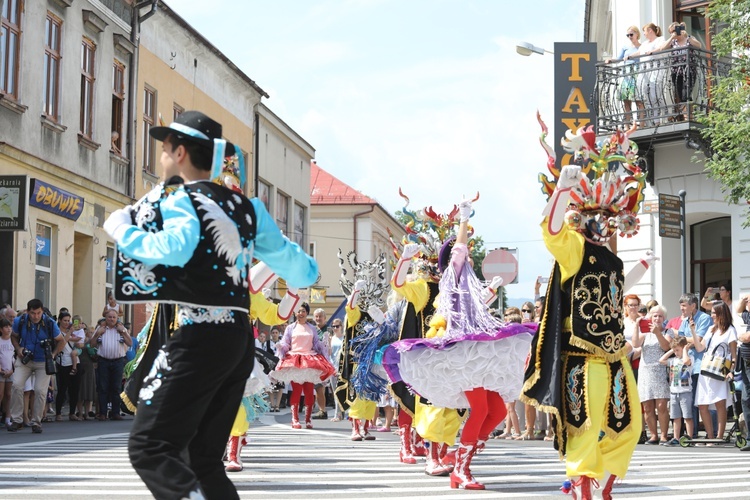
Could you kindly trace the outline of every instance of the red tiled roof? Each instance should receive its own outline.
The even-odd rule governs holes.
[[[311,164],[311,194],[310,201],[311,205],[324,205],[372,204],[378,204],[375,200],[369,197],[349,186],[321,168],[313,161]]]

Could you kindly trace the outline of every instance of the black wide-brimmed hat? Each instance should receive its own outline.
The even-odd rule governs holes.
[[[150,135],[155,139],[163,142],[168,135],[172,134],[178,137],[201,145],[213,150],[214,146],[214,139],[222,139],[222,125],[201,112],[197,111],[184,111],[170,126],[158,126],[150,128]],[[227,156],[234,154],[234,146],[227,142],[225,152]]]

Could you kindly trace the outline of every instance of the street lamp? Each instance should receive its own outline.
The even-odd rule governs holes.
[[[544,55],[544,53],[553,54],[555,53],[550,51],[543,48],[534,46],[533,44],[526,42],[519,42],[516,46],[517,53],[523,56],[529,56],[533,53]]]

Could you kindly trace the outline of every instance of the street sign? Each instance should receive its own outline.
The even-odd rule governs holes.
[[[682,236],[682,229],[684,221],[684,217],[682,213],[682,205],[681,198],[678,196],[663,194],[659,194],[659,233],[660,237],[679,238]]]
[[[482,263],[482,272],[486,280],[490,280],[496,276],[503,278],[503,286],[511,284],[517,283],[518,270],[517,249],[505,249],[501,248],[490,251],[485,257]]]

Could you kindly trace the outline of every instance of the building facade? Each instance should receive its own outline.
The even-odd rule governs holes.
[[[598,43],[601,61],[597,73],[597,131],[601,136],[617,128],[626,129],[630,120],[637,119],[642,125],[631,137],[638,145],[648,173],[645,208],[640,215],[641,230],[635,238],[618,240],[618,251],[625,261],[635,261],[644,250],[653,249],[661,258],[633,291],[645,299],[655,298],[667,307],[671,317],[678,313],[678,298],[684,290],[703,296],[708,288],[731,284],[733,298],[750,292],[750,263],[744,258],[750,251],[750,230],[742,228],[743,207],[726,203],[720,184],[708,177],[704,170],[705,151],[709,146],[702,141],[698,119],[702,114],[711,112],[710,77],[720,78],[731,62],[720,60],[711,52],[711,35],[721,27],[711,26],[706,10],[709,2],[692,0],[653,0],[638,2],[622,0],[586,3],[585,41]],[[626,63],[619,61],[603,62],[616,57],[620,49],[628,44],[625,34],[630,26],[642,27],[652,22],[661,28],[663,39],[670,39],[668,28],[672,22],[685,22],[688,34],[700,42],[701,48],[671,49]],[[678,195],[682,190],[685,194],[685,263],[683,268],[681,239],[664,237],[665,224],[659,222],[667,215],[659,212],[659,194]],[[643,110],[627,113],[619,91],[628,78],[632,79]],[[684,83],[674,77],[681,74],[688,75]]]
[[[162,1],[140,2],[136,12],[133,0],[0,0],[2,19],[2,47],[0,63],[0,301],[21,309],[30,298],[38,297],[53,311],[65,306],[88,322],[98,319],[114,281],[112,268],[115,246],[101,226],[111,212],[143,196],[161,180],[160,145],[149,136],[150,127],[170,123],[184,110],[199,109],[223,124],[223,136],[241,150],[246,166],[245,194],[255,197],[259,184],[268,198],[267,205],[288,236],[308,248],[310,162],[315,149],[260,101],[269,95],[205,38]],[[18,197],[19,187],[6,187],[5,182],[27,186],[30,206],[17,231],[5,230],[13,219],[3,211],[8,193]],[[146,319],[146,307],[128,308],[128,317],[137,331]]]
[[[134,47],[130,40],[133,11],[129,1],[1,0],[3,52],[0,59],[0,174],[22,176],[28,179],[30,204],[23,231],[0,231],[0,299],[22,309],[30,298],[38,297],[53,311],[64,305],[87,319],[100,315],[113,276],[108,267],[115,251],[102,227],[106,214],[130,202],[132,174],[127,150],[122,146],[127,140],[127,111],[130,98],[126,91],[126,82],[132,67]],[[118,131],[117,141],[113,139],[113,131]]]
[[[395,241],[400,242],[405,232],[403,226],[386,210],[377,201],[354,189],[324,170],[313,162],[311,166],[310,189],[310,200],[312,212],[310,226],[310,239],[311,253],[316,259],[319,265],[321,278],[311,292],[311,308],[321,307],[326,310],[329,316],[339,307],[345,298],[339,286],[339,280],[341,273],[338,256],[340,251],[345,260],[352,250],[360,261],[368,260],[373,262],[381,254],[386,254],[386,279],[390,280],[392,273],[393,252],[389,237],[389,230]],[[347,279],[351,279],[351,270],[347,267]]]

